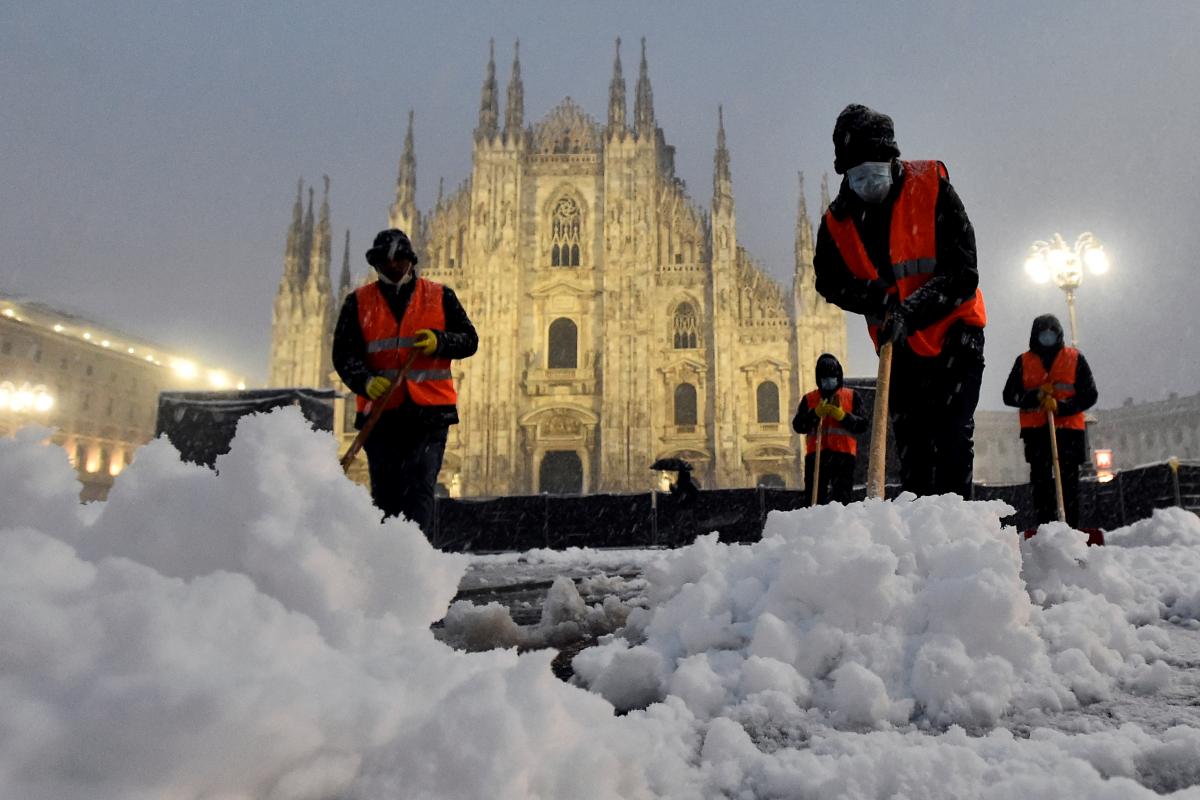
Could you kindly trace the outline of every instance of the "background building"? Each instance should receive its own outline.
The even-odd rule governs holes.
[[[240,378],[64,311],[24,299],[0,296],[0,437],[32,423],[55,428],[51,440],[65,449],[83,484],[82,499],[89,500],[104,498],[115,476],[131,461],[135,449],[154,437],[159,392],[164,389],[245,388]]]
[[[452,427],[441,481],[452,494],[477,496],[543,492],[641,491],[651,486],[650,463],[661,456],[689,459],[706,488],[801,484],[800,440],[791,433],[790,417],[812,378],[817,355],[827,351],[845,358],[845,316],[816,295],[812,268],[813,230],[801,189],[795,231],[795,262],[791,293],[770,277],[738,243],[730,158],[721,111],[717,109],[712,196],[708,210],[697,206],[674,171],[674,153],[656,119],[644,40],[630,119],[618,39],[609,90],[607,121],[600,124],[568,97],[531,127],[525,123],[520,57],[515,53],[502,117],[493,56],[483,84],[469,179],[423,214],[416,207],[416,161],[411,114],[388,224],[408,231],[422,260],[422,275],[453,287],[478,328],[481,343],[476,357],[455,364],[462,424]],[[328,202],[314,224],[311,193],[306,217],[297,198],[274,320],[271,385],[330,386],[327,340],[337,301],[328,278]],[[337,294],[350,289],[348,255]]]
[[[1167,460],[1172,457],[1183,459],[1200,459],[1200,393],[1180,398],[1173,392],[1167,399],[1137,403],[1130,397],[1119,407],[1093,410],[1087,415],[1095,421],[1088,425],[1089,446],[1093,449],[1111,449],[1113,454],[1113,468],[1119,470]],[[1028,479],[1028,466],[1024,459],[1017,410],[977,411],[976,416],[976,434],[975,479],[987,483],[1025,483]]]

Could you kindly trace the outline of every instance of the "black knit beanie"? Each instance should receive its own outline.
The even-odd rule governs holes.
[[[893,121],[889,116],[859,104],[850,104],[838,115],[832,137],[835,147],[835,173],[842,174],[852,167],[868,161],[889,161],[901,154],[895,141]]]

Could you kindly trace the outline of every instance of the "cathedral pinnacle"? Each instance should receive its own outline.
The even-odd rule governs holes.
[[[293,282],[298,282],[302,271],[300,265],[300,246],[303,233],[302,223],[303,207],[303,178],[299,178],[296,199],[293,207],[292,220],[288,230],[285,252],[284,283]]]
[[[652,135],[656,127],[653,106],[653,100],[652,91],[648,74],[648,67],[646,55],[646,39],[642,36],[641,43],[642,49],[635,103],[635,125],[639,136]]]
[[[308,281],[312,282],[317,291],[323,293],[329,291],[329,269],[331,258],[331,228],[329,199],[330,179],[328,175],[323,175],[324,190],[319,219],[313,235],[313,243],[309,257],[310,265]]]
[[[499,116],[497,93],[497,85],[495,76],[494,39],[489,41],[489,59],[484,83],[482,89],[478,125],[475,132],[476,139],[493,139],[497,133]]]
[[[398,171],[395,200],[389,211],[389,221],[393,227],[400,227],[406,231],[410,230],[416,215],[416,163],[414,141],[414,112],[410,108],[403,152]]]
[[[723,107],[718,105],[718,123],[717,144],[714,156],[714,184],[713,207],[715,211],[727,205],[730,210],[733,206],[733,198],[730,159],[730,155],[726,145],[726,138],[723,120]]]
[[[344,299],[347,294],[351,291],[352,280],[350,262],[350,230],[346,229],[343,262],[339,283],[338,292],[339,299]]]
[[[823,215],[828,208],[831,202],[828,173],[823,173],[820,186],[821,206],[821,214]]]
[[[797,261],[797,269],[800,269],[802,262],[806,261],[810,264],[813,251],[813,231],[811,221],[808,215],[806,202],[804,174],[801,170],[798,174],[799,182],[799,198],[795,237],[795,245]]]
[[[514,57],[511,76],[507,91],[507,101],[505,117],[505,137],[510,141],[516,140],[521,133],[524,123],[524,91],[521,76],[519,57],[519,39],[514,44]]]
[[[308,190],[308,205],[298,240],[297,255],[297,262],[299,269],[297,277],[300,284],[307,280],[311,253],[314,236],[314,188],[310,186]]]
[[[608,117],[609,134],[624,130],[626,122],[626,88],[623,76],[620,55],[621,38],[617,37],[616,42],[616,52],[613,69],[613,75],[610,85],[610,91]]]

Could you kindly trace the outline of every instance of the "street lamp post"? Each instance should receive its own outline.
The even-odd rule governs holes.
[[[1035,241],[1025,262],[1025,271],[1036,283],[1045,283],[1052,280],[1065,293],[1071,334],[1071,346],[1077,348],[1078,343],[1075,294],[1082,282],[1085,267],[1092,275],[1099,275],[1108,271],[1110,262],[1102,246],[1091,232],[1083,232],[1076,240],[1073,247],[1067,245],[1060,233],[1055,233],[1051,242]]]
[[[1036,283],[1045,283],[1052,280],[1064,293],[1066,297],[1071,338],[1071,347],[1078,349],[1078,341],[1075,294],[1082,282],[1084,269],[1094,275],[1101,275],[1108,271],[1110,264],[1108,257],[1099,241],[1089,232],[1080,233],[1073,246],[1069,246],[1057,231],[1050,242],[1038,241],[1033,243],[1025,263],[1025,271]],[[1096,421],[1092,415],[1085,414],[1084,440],[1085,452],[1090,452],[1090,446],[1087,425]],[[1092,460],[1085,460],[1085,468],[1093,468]]]

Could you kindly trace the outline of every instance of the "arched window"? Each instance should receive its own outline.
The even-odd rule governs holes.
[[[779,423],[779,394],[778,387],[773,381],[764,381],[757,386],[757,422],[762,423]]]
[[[562,197],[556,203],[551,215],[551,266],[580,266],[581,214],[578,205],[572,198]]]
[[[673,317],[673,343],[674,349],[696,349],[698,341],[698,321],[695,309],[690,302],[682,302],[676,307]]]
[[[697,425],[697,395],[695,386],[689,383],[681,383],[674,389],[674,424],[678,426]]]
[[[553,369],[577,369],[578,328],[572,320],[565,318],[560,318],[553,321],[549,328],[548,357],[548,368]]]

